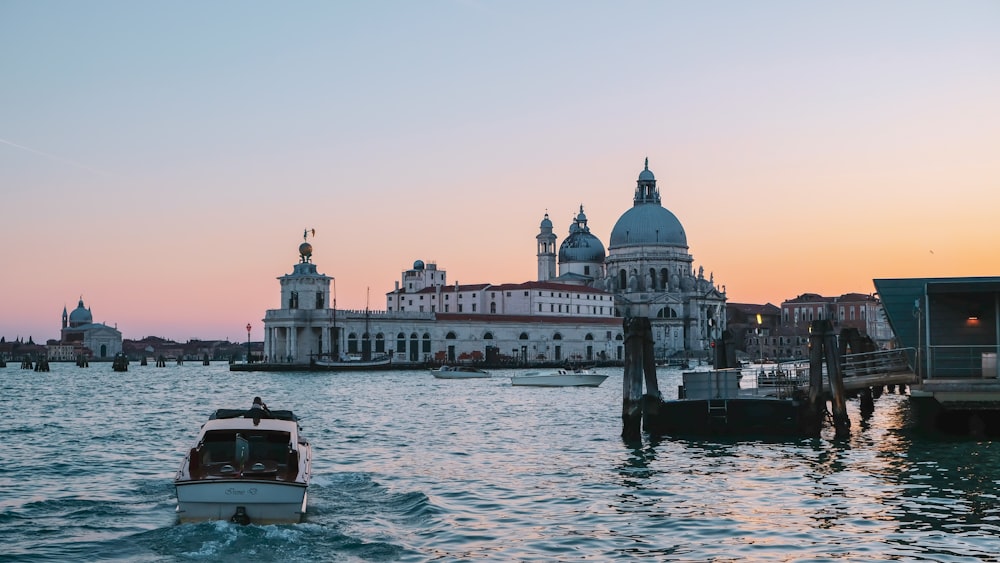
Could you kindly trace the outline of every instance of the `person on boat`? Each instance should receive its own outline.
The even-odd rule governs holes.
[[[271,413],[266,405],[259,396],[254,397],[252,405],[250,409],[250,417],[254,419],[254,424],[258,425],[261,418],[272,418]]]

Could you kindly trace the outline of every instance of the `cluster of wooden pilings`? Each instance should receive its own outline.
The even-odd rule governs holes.
[[[49,362],[47,358],[43,357],[37,360],[38,361],[33,360],[31,356],[24,356],[21,361],[20,365],[21,369],[31,369],[37,372],[46,372],[50,371]],[[4,363],[1,367],[5,367],[7,363]]]
[[[129,362],[127,357],[124,353],[120,353],[115,356],[113,360],[112,367],[113,371],[119,372],[123,372],[128,371],[128,364]]]
[[[839,340],[829,320],[818,320],[810,323],[810,380],[807,396],[800,392],[797,400],[801,401],[797,423],[800,434],[817,436],[828,416],[831,420],[837,437],[849,437],[851,424],[846,407],[847,394],[845,389],[840,360],[849,347],[853,353],[861,352],[862,344],[843,337]],[[647,400],[659,405],[662,399],[657,382],[652,333],[649,319],[645,317],[627,317],[623,320],[625,337],[622,415],[623,427],[622,438],[631,441],[640,439],[644,416],[656,416],[657,407],[651,407]],[[715,369],[729,368],[733,355],[729,341],[724,338],[715,342]],[[874,401],[871,388],[861,392],[862,413],[873,410]],[[823,374],[824,363],[829,384],[829,393],[824,389]],[[832,413],[827,410],[827,400],[830,401]]]
[[[652,332],[649,317],[625,317],[623,321],[625,338],[622,415],[623,425],[622,437],[629,441],[637,441],[641,439],[643,413],[643,383],[645,382],[648,396],[660,397],[657,380]]]
[[[809,349],[810,353],[810,381],[807,408],[810,414],[819,426],[826,411],[826,400],[823,387],[823,364],[825,359],[830,387],[830,398],[835,436],[844,438],[850,434],[850,422],[846,408],[846,394],[840,369],[840,353],[836,335],[829,320],[815,320],[810,323]]]

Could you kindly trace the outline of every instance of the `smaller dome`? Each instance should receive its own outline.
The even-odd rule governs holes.
[[[425,263],[421,260],[416,260],[413,265],[413,270],[422,271],[425,267]]]
[[[573,263],[577,262],[594,263],[603,263],[606,256],[604,246],[596,236],[579,228],[570,234],[561,244],[558,255],[558,263]]]
[[[307,242],[304,242],[299,245],[299,252],[302,257],[311,257],[312,252],[313,248],[311,244]]]
[[[552,230],[553,226],[548,214],[546,212],[543,219],[540,224],[540,229],[547,229]]]

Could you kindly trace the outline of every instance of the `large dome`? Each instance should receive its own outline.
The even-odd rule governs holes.
[[[611,233],[609,249],[613,250],[617,248],[643,246],[676,246],[687,247],[686,235],[681,224],[675,215],[661,205],[660,196],[653,173],[649,170],[647,157],[644,169],[639,175],[635,192],[633,207],[624,213],[616,223]]]
[[[91,312],[85,307],[81,297],[78,304],[78,307],[71,312],[69,316],[69,321],[72,326],[76,326],[85,324],[89,324],[93,322],[93,318]]]
[[[616,223],[611,233],[609,249],[613,249],[634,246],[645,246],[654,245],[687,247],[687,241],[685,232],[681,224],[674,214],[657,203],[646,203],[632,208],[625,212]]]

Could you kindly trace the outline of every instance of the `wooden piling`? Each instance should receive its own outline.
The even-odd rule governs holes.
[[[850,421],[846,409],[846,396],[840,366],[840,357],[836,334],[834,334],[828,320],[813,321],[824,324],[824,331],[823,345],[827,367],[827,375],[830,384],[832,411],[836,437],[847,437],[850,433]]]
[[[654,388],[658,391],[655,381],[655,365],[651,343],[651,334],[649,318],[643,317],[625,317],[623,321],[624,335],[624,365],[622,415],[623,426],[622,437],[628,441],[637,441],[641,439],[643,407],[643,376],[647,362],[651,365]],[[650,339],[650,346],[646,345],[646,339]],[[647,373],[647,385],[649,380]]]
[[[809,423],[817,433],[821,427],[827,412],[823,386],[822,369],[824,359],[823,350],[823,342],[824,334],[820,332],[822,328],[814,322],[809,327],[809,358],[810,362],[809,371],[810,379],[808,401],[808,412],[811,419]]]

